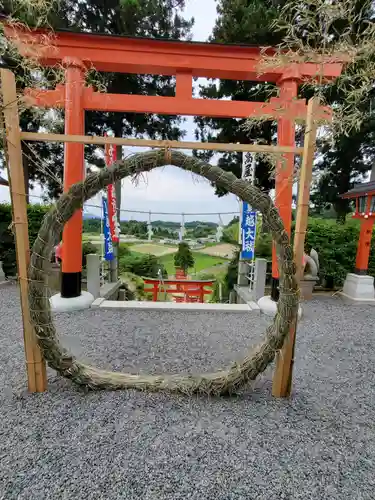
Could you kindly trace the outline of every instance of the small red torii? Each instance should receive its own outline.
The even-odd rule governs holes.
[[[152,293],[152,299],[154,302],[158,301],[158,293],[176,294],[180,294],[183,302],[197,302],[204,303],[204,295],[209,295],[213,293],[212,287],[215,281],[216,280],[199,280],[173,279],[167,279],[162,281],[157,278],[144,278],[144,285],[151,285],[150,287],[144,288],[144,291]],[[211,289],[207,290],[206,287],[210,287]]]

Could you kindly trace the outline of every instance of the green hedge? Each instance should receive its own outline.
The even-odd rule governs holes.
[[[0,204],[0,259],[3,263],[3,269],[6,276],[15,276],[17,272],[16,256],[14,235],[9,228],[12,222],[11,207],[9,204]],[[31,248],[38,234],[43,218],[50,208],[49,206],[35,205],[29,205],[27,209],[29,236],[30,248]],[[84,267],[86,263],[86,255],[89,253],[96,253],[98,248],[94,245],[88,242],[83,244],[82,253],[83,263]]]
[[[122,281],[124,284],[127,292],[127,300],[144,300],[147,298],[147,294],[144,290],[144,283],[143,279],[139,276],[133,273],[128,272],[124,272],[121,276]]]
[[[320,263],[320,279],[327,287],[342,287],[346,274],[354,271],[360,226],[358,220],[350,220],[345,225],[338,224],[333,220],[317,218],[310,218],[307,229],[305,249],[308,253],[312,247],[318,252]],[[271,260],[272,252],[271,238],[269,234],[258,234],[255,251],[256,257],[262,257]],[[375,238],[372,239],[369,267],[369,274],[375,277]],[[294,223],[292,229],[292,240],[293,238]]]
[[[6,276],[16,275],[16,256],[14,235],[9,227],[12,221],[11,208],[10,204],[0,204],[0,259],[3,263],[3,269]],[[44,216],[50,208],[48,206],[36,205],[30,205],[27,207],[27,211],[29,230],[29,235],[30,247],[32,246],[36,238]]]
[[[316,219],[310,219],[306,237],[306,249],[308,253],[312,247],[318,252],[320,261],[320,278],[325,281],[327,286],[342,286],[347,273],[354,271],[360,228],[360,223],[356,220],[350,220],[345,225],[339,224],[332,220]],[[371,244],[369,267],[369,274],[375,276],[375,240],[373,236]]]
[[[87,260],[87,255],[91,254],[95,254],[99,252],[99,247],[96,245],[90,242],[86,242],[82,244],[82,264],[83,268],[86,268]]]
[[[120,274],[125,273],[132,273],[141,277],[157,278],[159,269],[161,269],[163,277],[167,279],[168,275],[163,265],[158,260],[156,256],[148,254],[144,254],[144,255],[132,253],[131,252],[122,256],[119,260],[119,268]]]

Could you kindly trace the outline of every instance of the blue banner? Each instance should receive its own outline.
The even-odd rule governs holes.
[[[114,256],[113,253],[113,245],[110,227],[108,209],[108,203],[107,198],[103,197],[102,199],[103,209],[103,220],[104,242],[104,257],[106,261],[112,261]]]
[[[241,223],[242,237],[241,259],[250,260],[254,258],[255,252],[254,253],[255,248],[256,228],[257,216],[256,212],[251,209],[247,202],[243,202],[242,219]]]

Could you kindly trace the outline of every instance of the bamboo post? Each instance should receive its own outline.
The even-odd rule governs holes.
[[[167,140],[135,139],[107,136],[93,136],[69,134],[61,134],[34,132],[21,132],[21,140],[41,142],[52,142],[79,143],[95,145],[101,145],[110,144],[118,146],[150,147],[155,148],[181,149],[221,151],[267,153],[274,154],[292,153],[300,155],[303,153],[303,148],[291,146],[281,146],[254,144],[195,142]]]
[[[296,278],[299,283],[303,276],[303,265],[304,245],[308,219],[308,215],[314,156],[316,143],[317,125],[315,117],[319,104],[319,98],[313,97],[308,104],[303,157],[299,181],[298,196],[298,200],[294,241],[294,257],[296,265]],[[291,393],[297,321],[292,326],[289,334],[286,339],[283,347],[276,357],[276,366],[273,381],[272,394],[276,397],[289,397]]]
[[[4,149],[6,153],[12,210],[12,216],[15,235],[18,272],[20,287],[20,292],[24,337],[24,342],[28,383],[28,391],[33,392],[44,392],[47,387],[46,366],[36,339],[35,333],[30,321],[30,316],[28,296],[28,277],[27,273],[30,255],[29,244],[27,210],[23,169],[19,119],[15,78],[13,73],[5,68],[0,71],[3,106],[6,134],[6,146],[4,143]]]

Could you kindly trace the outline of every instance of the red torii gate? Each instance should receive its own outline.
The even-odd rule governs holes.
[[[28,89],[26,93],[32,105],[44,107],[65,107],[65,134],[84,135],[84,111],[89,110],[180,115],[246,118],[250,116],[260,116],[278,120],[278,145],[295,147],[295,119],[306,119],[307,109],[305,100],[297,99],[299,82],[318,76],[330,81],[341,74],[342,65],[338,63],[317,64],[303,63],[273,68],[259,75],[258,70],[262,55],[260,47],[135,38],[63,31],[56,32],[46,44],[46,30],[26,31],[5,27],[6,35],[16,41],[21,54],[38,58],[41,64],[48,66],[63,65],[65,69],[65,85],[60,85],[54,90],[42,90]],[[176,91],[174,97],[113,94],[103,94],[85,86],[85,70],[90,67],[106,72],[172,75],[176,77]],[[201,99],[192,97],[192,77],[199,77],[274,82],[280,87],[279,98],[270,99],[271,103]],[[64,252],[61,295],[66,298],[79,296],[81,292],[82,211],[78,211],[66,225],[63,236]],[[292,181],[294,162],[294,153],[286,153],[283,167],[278,169],[276,177],[276,204],[289,235],[291,227]],[[65,143],[64,190],[68,190],[71,185],[82,180],[84,175],[84,145],[76,143]],[[278,277],[277,262],[274,254],[273,259],[273,291],[276,298]],[[330,118],[329,108],[320,107],[320,118]]]

